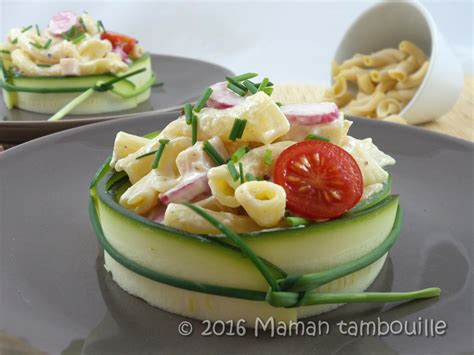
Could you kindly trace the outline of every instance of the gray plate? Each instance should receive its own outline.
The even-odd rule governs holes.
[[[157,75],[157,82],[164,82],[163,86],[153,87],[150,99],[144,102],[134,109],[97,115],[70,115],[57,122],[48,122],[47,120],[51,115],[34,113],[18,109],[7,110],[0,89],[0,143],[15,144],[21,143],[35,138],[66,129],[100,121],[146,114],[176,110],[181,107],[184,103],[196,101],[202,93],[203,88],[221,80],[226,76],[233,74],[230,70],[215,64],[199,60],[174,56],[151,54],[153,69]]]
[[[120,290],[103,269],[103,260],[89,222],[87,210],[89,181],[98,167],[110,153],[116,132],[120,130],[140,134],[162,128],[178,114],[168,113],[159,116],[119,120],[66,131],[27,143],[0,154],[0,331],[0,354],[7,346],[29,346],[55,354],[67,349],[69,354],[207,353],[324,353],[328,352],[371,354],[398,353],[453,353],[473,351],[472,337],[473,253],[473,195],[472,144],[419,129],[358,118],[351,132],[356,137],[373,137],[380,148],[397,159],[397,165],[390,169],[393,175],[395,193],[400,194],[405,217],[400,239],[391,251],[388,261],[371,289],[404,291],[436,286],[443,288],[440,298],[384,306],[379,304],[349,305],[312,320],[327,320],[331,326],[331,334],[323,336],[270,337],[269,333],[256,338],[250,329],[244,339],[236,336],[204,337],[199,334],[205,329],[201,322],[193,321],[195,332],[189,337],[178,336],[177,327],[183,318],[152,307]],[[349,321],[374,320],[378,317],[387,322],[427,320],[444,321],[448,324],[447,335],[434,337],[401,335],[354,337],[340,334],[336,324],[341,320]]]

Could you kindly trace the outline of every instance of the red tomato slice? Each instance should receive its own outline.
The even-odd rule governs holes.
[[[280,185],[285,189],[287,196],[287,208],[297,215],[312,219],[328,219],[340,216],[352,208],[360,201],[363,191],[363,181],[361,171],[353,157],[346,151],[334,144],[320,140],[308,140],[291,145],[281,153],[274,165],[274,182]]]
[[[112,43],[113,47],[113,48],[120,47],[128,54],[132,51],[135,46],[137,42],[136,39],[133,38],[126,35],[108,31],[108,32],[101,33],[101,39],[105,39],[110,41]]]

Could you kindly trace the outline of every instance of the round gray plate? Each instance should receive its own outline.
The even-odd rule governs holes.
[[[146,114],[176,110],[180,108],[184,103],[196,101],[205,87],[222,80],[225,76],[234,75],[230,70],[215,64],[199,60],[174,56],[151,54],[152,66],[157,76],[157,81],[162,82],[163,86],[153,87],[150,99],[131,110],[95,115],[70,115],[57,122],[48,122],[47,120],[51,115],[34,113],[18,109],[7,110],[0,89],[0,143],[16,144],[62,130],[100,121]]]
[[[0,154],[0,354],[7,346],[28,346],[55,354],[65,350],[67,354],[211,353],[229,353],[284,354],[337,352],[343,354],[443,353],[472,352],[473,238],[473,181],[472,158],[474,150],[470,143],[414,128],[358,118],[351,132],[356,137],[372,137],[382,150],[394,156],[398,163],[389,170],[393,173],[394,192],[400,194],[404,217],[402,233],[385,266],[371,289],[405,291],[434,286],[443,288],[440,298],[388,305],[372,304],[348,305],[310,321],[325,320],[331,324],[331,334],[322,336],[272,337],[267,333],[256,338],[250,329],[244,338],[234,336],[204,337],[199,334],[205,329],[199,321],[192,321],[196,331],[189,337],[178,336],[177,327],[183,318],[152,307],[121,290],[103,269],[103,259],[90,224],[87,210],[89,181],[99,166],[111,152],[115,134],[120,130],[140,134],[160,129],[177,116],[177,112],[142,118],[123,119],[65,131],[24,144]],[[401,335],[353,337],[341,334],[336,326],[339,321],[370,321],[378,318],[387,322],[427,320],[444,321],[448,326],[446,335],[434,337]]]

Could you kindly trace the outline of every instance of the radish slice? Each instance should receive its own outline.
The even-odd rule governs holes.
[[[339,111],[337,105],[331,102],[324,102],[320,103],[314,103],[292,104],[282,106],[281,109],[291,124],[292,123],[298,123],[304,125],[313,125],[327,123],[334,121],[339,117]]]
[[[240,96],[231,90],[227,89],[227,82],[220,82],[215,84],[210,87],[213,91],[211,95],[207,101],[207,106],[218,109],[224,109],[229,108],[235,106],[244,102],[245,98]]]
[[[166,210],[166,206],[162,205],[164,204],[160,204],[156,206],[151,210],[150,211],[146,217],[158,223],[163,223],[164,217]]]
[[[70,30],[71,28],[79,23],[79,18],[73,13],[69,11],[62,11],[53,16],[49,23],[49,30],[52,34],[56,35],[60,35]]]
[[[175,187],[165,192],[160,195],[160,199],[163,204],[167,205],[171,203],[182,203],[186,202],[193,201],[198,197],[204,198],[210,195],[211,191],[208,182],[207,173],[200,173],[198,174],[193,174],[188,177],[184,178],[182,182]]]

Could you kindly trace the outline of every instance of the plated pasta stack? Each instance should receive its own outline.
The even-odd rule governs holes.
[[[332,74],[334,83],[327,93],[346,114],[377,118],[386,118],[392,115],[398,115],[413,97],[423,80],[429,68],[429,62],[424,52],[412,42],[404,40],[400,43],[398,49],[392,48],[383,49],[368,55],[358,54],[340,64],[333,62],[332,67]]]

